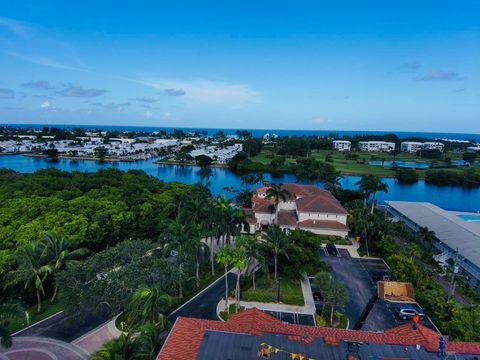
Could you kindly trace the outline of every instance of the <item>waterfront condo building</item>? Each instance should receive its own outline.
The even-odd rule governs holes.
[[[440,142],[426,142],[424,143],[423,144],[423,149],[426,150],[434,150],[434,149],[438,150],[442,152],[444,148],[444,144]]]
[[[423,143],[419,142],[414,142],[408,141],[406,142],[402,142],[401,145],[401,149],[400,149],[402,152],[415,153],[423,148]]]
[[[351,142],[346,140],[334,140],[333,143],[333,147],[335,150],[342,151],[350,151],[351,149]]]
[[[280,200],[276,209],[275,204],[275,200],[267,197],[268,186],[264,186],[254,189],[254,194],[252,198],[252,208],[244,210],[251,216],[247,217],[250,227],[250,233],[267,228],[273,224],[277,224],[283,229],[289,230],[300,229],[323,235],[334,235],[344,238],[348,236],[347,217],[347,212],[333,195],[328,191],[319,187],[311,185],[303,185],[291,183],[286,183],[281,187],[290,194],[285,201]]]
[[[377,152],[390,152],[395,150],[396,144],[392,142],[378,141],[362,141],[358,143],[358,147],[360,151]]]

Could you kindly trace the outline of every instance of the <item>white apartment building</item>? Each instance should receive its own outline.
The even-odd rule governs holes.
[[[333,147],[335,150],[342,151],[350,151],[351,149],[351,142],[346,140],[334,140],[333,143]]]
[[[377,152],[390,152],[394,150],[395,150],[395,143],[391,142],[379,141],[362,141],[358,143],[358,147],[360,151]]]
[[[431,150],[436,149],[440,151],[443,151],[444,147],[444,144],[439,142],[426,142],[424,143],[423,144],[423,149],[426,150]]]
[[[402,152],[415,153],[419,150],[421,150],[423,146],[423,143],[419,142],[414,142],[409,141],[405,142],[402,142],[401,145],[401,150]]]

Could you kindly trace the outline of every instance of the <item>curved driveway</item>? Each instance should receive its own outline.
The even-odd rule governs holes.
[[[209,286],[183,305],[177,309],[168,316],[168,320],[173,324],[179,316],[190,317],[214,320],[219,320],[216,311],[218,302],[225,297],[225,281],[224,276],[222,276]],[[235,285],[236,276],[233,272],[229,272],[227,275],[229,290],[234,289]]]

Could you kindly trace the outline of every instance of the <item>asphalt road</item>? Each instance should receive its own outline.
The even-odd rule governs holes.
[[[22,331],[14,336],[31,337],[42,337],[51,338],[67,342],[70,342],[98,326],[107,320],[107,318],[89,317],[85,318],[80,321],[77,319],[75,320],[68,316],[63,312],[62,312],[42,322]]]
[[[216,312],[217,305],[220,300],[224,298],[225,292],[225,283],[224,276],[223,276],[208,288],[201,293],[197,295],[181,307],[173,312],[168,316],[168,320],[173,324],[179,316],[190,317],[214,320],[218,320]],[[229,290],[234,289],[235,287],[236,275],[228,272],[228,278]]]

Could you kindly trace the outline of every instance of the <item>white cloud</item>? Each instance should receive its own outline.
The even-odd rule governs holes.
[[[50,101],[45,101],[39,106],[43,109],[47,109],[51,108],[51,106],[49,102]]]
[[[219,82],[207,80],[195,80],[191,81],[174,79],[152,78],[148,78],[139,82],[163,92],[173,89],[182,89],[182,94],[181,98],[189,105],[197,105],[218,106],[220,105],[234,107],[240,107],[248,104],[261,103],[261,97],[259,93],[251,89],[248,85],[242,84]]]
[[[30,33],[32,29],[25,23],[20,21],[8,18],[2,17],[0,17],[0,27],[5,27],[5,28],[19,36],[25,37],[26,36]]]
[[[89,71],[86,69],[77,67],[66,64],[51,58],[30,54],[26,54],[14,52],[8,52],[7,54],[23,61],[38,65],[59,69],[85,72]]]
[[[166,120],[170,120],[172,117],[172,113],[167,111],[167,113],[166,111],[163,115],[163,119]]]
[[[149,111],[147,111],[144,113],[144,117],[147,118],[151,118],[153,115],[153,113]]]

